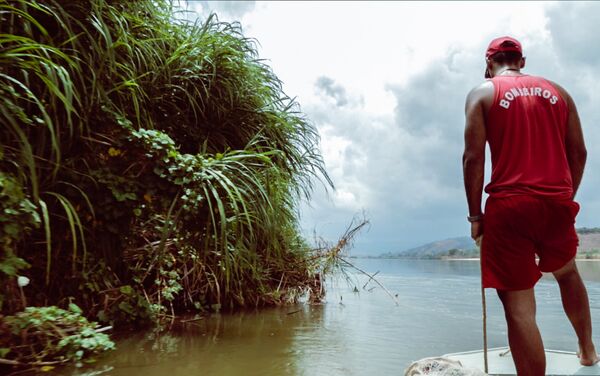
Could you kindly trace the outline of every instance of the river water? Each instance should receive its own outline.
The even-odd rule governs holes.
[[[170,330],[149,332],[126,336],[117,340],[118,349],[90,367],[62,370],[61,374],[90,376],[103,374],[120,376],[257,375],[403,375],[405,369],[412,361],[426,357],[482,348],[482,315],[478,261],[468,261],[353,259],[356,265],[371,273],[379,272],[376,278],[390,291],[397,295],[398,305],[372,281],[363,289],[368,278],[350,273],[349,283],[342,277],[329,283],[327,303],[322,305],[290,307],[216,315],[174,326]],[[558,288],[551,276],[546,276],[537,284],[538,320],[546,348],[573,351],[577,349],[577,342],[572,329],[562,310]],[[577,264],[587,284],[596,332],[595,342],[600,343],[600,263],[582,261]],[[494,291],[487,291],[488,312],[488,339],[490,347],[507,346],[506,328],[500,304]]]

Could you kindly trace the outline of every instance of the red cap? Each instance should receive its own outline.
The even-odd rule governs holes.
[[[502,52],[517,52],[522,54],[522,47],[519,41],[513,38],[508,36],[503,36],[505,37],[500,37],[495,39],[491,41],[487,49],[486,54],[486,58],[489,58],[497,53]]]

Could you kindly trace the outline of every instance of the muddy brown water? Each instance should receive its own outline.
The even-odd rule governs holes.
[[[475,261],[404,260],[355,259],[356,264],[373,273],[379,271],[377,278],[399,298],[398,306],[372,282],[363,289],[366,277],[354,275],[349,285],[342,279],[329,282],[328,303],[317,306],[299,306],[215,315],[172,327],[168,330],[129,334],[117,339],[117,350],[105,356],[96,364],[79,368],[66,368],[53,374],[85,376],[105,375],[128,376],[242,375],[401,375],[410,362],[425,357],[481,348],[481,300],[479,284],[479,264]],[[558,288],[551,277],[544,277],[537,285],[538,319],[546,347],[561,350],[576,350],[576,339],[561,308]],[[588,288],[596,332],[594,339],[600,344],[600,262],[578,262]],[[488,339],[490,347],[506,346],[506,329],[500,305],[494,291],[488,291]],[[355,285],[359,292],[352,292]]]

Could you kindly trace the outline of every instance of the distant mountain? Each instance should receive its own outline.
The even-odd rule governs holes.
[[[447,239],[435,241],[421,246],[397,252],[390,252],[380,255],[381,258],[406,258],[435,259],[448,256],[463,257],[476,257],[477,252],[475,242],[469,237],[456,237]],[[579,249],[580,256],[593,255],[600,255],[600,228],[579,228],[578,233],[580,242]]]
[[[398,252],[389,252],[380,256],[384,258],[438,258],[440,255],[445,254],[454,249],[466,251],[476,248],[475,242],[469,237],[456,237],[447,239],[435,241],[421,246]]]

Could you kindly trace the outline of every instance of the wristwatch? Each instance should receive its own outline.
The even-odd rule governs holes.
[[[483,213],[480,214],[472,216],[467,216],[467,220],[471,223],[478,222],[482,220],[484,216]]]

